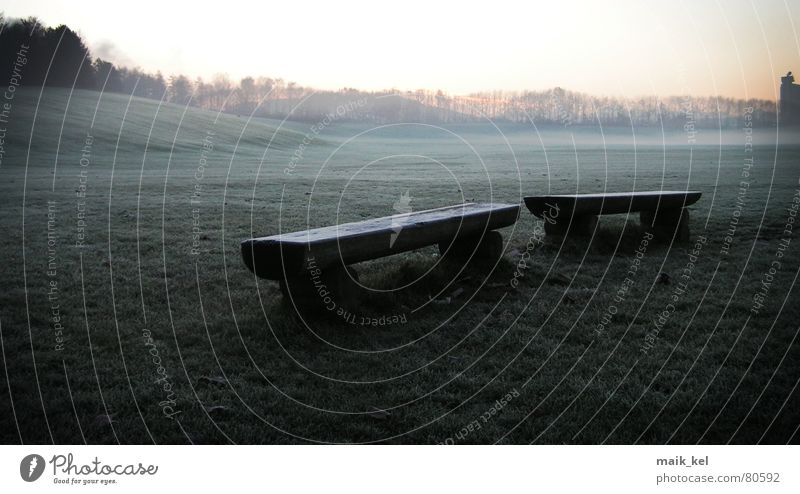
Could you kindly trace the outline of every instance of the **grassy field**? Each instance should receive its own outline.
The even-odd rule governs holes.
[[[0,440],[4,443],[292,443],[315,442],[469,443],[796,443],[800,438],[800,351],[797,340],[800,316],[798,240],[785,232],[800,185],[800,145],[776,145],[765,130],[749,148],[745,131],[703,132],[692,146],[682,132],[663,135],[659,129],[539,129],[532,125],[374,126],[336,121],[283,123],[159,104],[155,101],[82,91],[25,89],[17,93],[9,114],[0,169],[3,240],[1,244],[0,336],[3,362],[0,381]],[[358,265],[361,282],[370,289],[359,305],[358,323],[302,318],[283,302],[277,284],[255,278],[242,263],[238,243],[246,238],[391,214],[398,198],[407,192],[414,211],[472,200],[518,202],[525,194],[690,188],[705,193],[692,209],[692,241],[647,243],[636,217],[604,217],[591,242],[542,237],[542,223],[524,210],[517,225],[502,231],[507,244],[503,261],[490,270],[456,273],[440,264],[434,247]],[[360,324],[361,317],[380,322],[383,315],[401,321],[387,325]],[[657,282],[665,272],[673,282]]]

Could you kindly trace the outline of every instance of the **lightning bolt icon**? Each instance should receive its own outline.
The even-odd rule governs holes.
[[[409,190],[406,190],[406,192],[401,194],[398,200],[394,203],[393,208],[397,213],[406,214],[413,212],[410,203],[413,199],[410,195]],[[393,246],[408,219],[407,217],[402,217],[398,218],[396,214],[392,220],[391,228],[392,232],[390,236],[390,248]]]
[[[38,463],[37,457],[33,457],[30,462],[29,469],[29,473],[28,477],[30,478],[32,475]]]

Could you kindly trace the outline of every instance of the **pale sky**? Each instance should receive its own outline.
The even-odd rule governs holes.
[[[96,0],[74,2],[38,0],[5,0],[0,8],[9,17],[34,15],[50,26],[64,23],[82,34],[95,55],[120,64],[208,78],[216,73],[229,73],[235,80],[245,75],[277,77],[320,89],[442,89],[455,95],[484,90],[542,90],[557,86],[592,94],[624,96],[693,94],[777,99],[778,77],[793,69],[800,73],[800,3],[793,0],[595,1],[590,0],[449,2],[407,0],[399,2],[313,1],[259,1],[176,2],[141,0],[127,3]]]

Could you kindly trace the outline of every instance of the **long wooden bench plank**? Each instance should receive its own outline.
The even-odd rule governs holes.
[[[457,238],[480,235],[515,223],[519,214],[519,205],[489,203],[466,203],[458,205],[385,217],[246,240],[241,243],[243,259],[248,268],[262,278],[277,280],[301,274],[308,266],[312,258],[315,266],[345,265],[378,258],[448,241]]]
[[[572,194],[524,197],[526,207],[535,215],[540,218],[551,209],[551,206],[559,206],[559,216],[571,216],[617,214],[639,211],[648,211],[664,209],[682,208],[695,203],[701,197],[702,193],[698,191],[644,191],[638,192],[583,194]]]

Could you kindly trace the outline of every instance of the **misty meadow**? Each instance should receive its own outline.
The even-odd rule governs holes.
[[[544,444],[794,443],[800,426],[797,280],[800,264],[795,230],[800,199],[800,141],[796,130],[782,125],[777,101],[759,96],[606,96],[562,88],[458,92],[441,89],[316,89],[276,77],[168,74],[103,60],[75,30],[29,18],[4,20],[0,38],[0,219],[3,230],[0,302],[0,440],[4,443],[266,444],[283,443]],[[702,198],[688,207],[689,238],[654,238],[636,213],[602,215],[588,237],[548,234],[545,222],[522,207],[516,222],[502,229],[502,256],[494,264],[454,269],[434,245],[353,265],[364,293],[348,311],[319,317],[295,306],[276,282],[255,276],[242,260],[242,240],[470,203],[522,204],[527,195],[671,191],[701,191]]]

